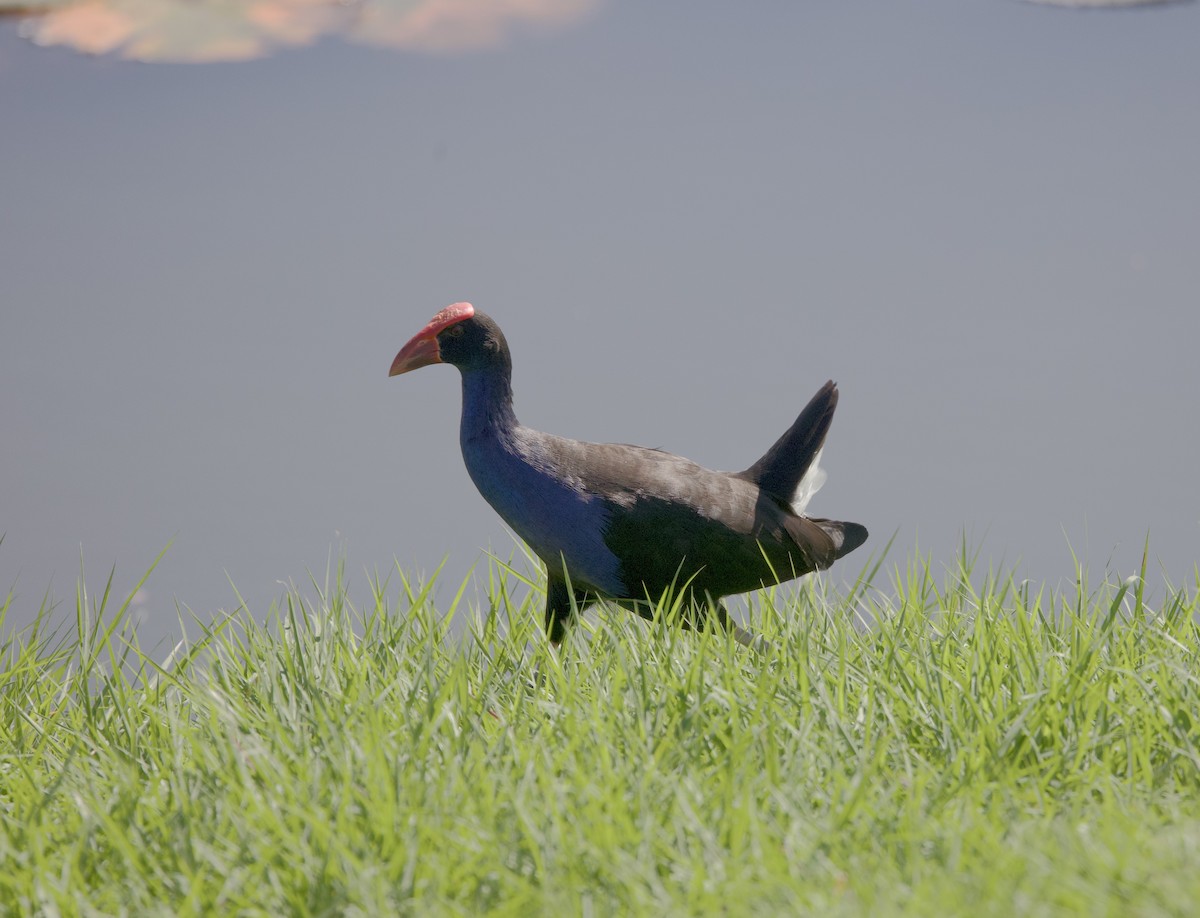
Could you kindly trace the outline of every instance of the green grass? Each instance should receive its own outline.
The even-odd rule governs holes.
[[[1143,580],[1031,593],[1008,578],[970,575],[968,563],[941,577],[922,561],[885,577],[875,570],[846,595],[827,595],[819,584],[756,600],[753,622],[773,641],[773,653],[758,657],[721,635],[686,633],[611,609],[593,615],[557,656],[539,636],[540,596],[497,566],[478,609],[460,593],[449,610],[434,609],[428,585],[371,583],[355,603],[341,575],[291,594],[264,626],[244,615],[225,621],[162,664],[142,653],[114,597],[78,594],[76,626],[64,637],[46,633],[47,609],[36,627],[0,646],[0,912],[47,914],[764,914],[1161,915],[1193,913],[1200,889],[1200,672],[1196,591],[1171,591],[1151,609]]]

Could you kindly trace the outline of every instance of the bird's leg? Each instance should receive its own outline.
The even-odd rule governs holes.
[[[545,626],[549,640],[556,647],[564,640],[568,626],[575,624],[576,612],[590,601],[590,597],[586,590],[574,589],[562,578],[552,576],[548,572],[546,593]]]
[[[573,612],[571,602],[571,590],[564,581],[548,575],[546,592],[545,623],[546,632],[552,644],[556,646],[562,642],[568,625],[573,624]]]
[[[552,650],[557,651],[565,637],[568,627],[574,624],[577,612],[585,603],[586,594],[581,591],[573,590],[564,578],[553,576],[548,568],[547,575],[545,617],[545,628]],[[532,674],[532,679],[528,684],[531,689],[538,690],[545,684],[545,676],[535,667]]]
[[[724,630],[731,632],[735,640],[740,644],[760,653],[765,653],[770,651],[772,645],[763,638],[743,628],[730,617],[724,606],[720,601],[709,598],[708,603],[717,622]]]

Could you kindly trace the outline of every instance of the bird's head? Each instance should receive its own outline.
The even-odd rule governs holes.
[[[446,307],[436,314],[397,354],[390,368],[389,376],[396,376],[434,363],[448,363],[462,370],[480,369],[508,361],[508,347],[499,327],[487,316],[476,311],[470,303],[460,302]]]

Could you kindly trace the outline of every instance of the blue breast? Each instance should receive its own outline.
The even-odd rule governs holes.
[[[558,468],[548,447],[550,436],[519,425],[510,410],[489,402],[484,392],[465,384],[460,441],[465,465],[478,490],[499,515],[551,569],[560,569],[564,562],[573,582],[618,597],[626,593],[619,575],[619,561],[604,542],[603,535],[608,522],[608,510],[602,498],[585,491],[566,469]]]

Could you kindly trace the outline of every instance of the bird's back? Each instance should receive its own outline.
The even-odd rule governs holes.
[[[744,592],[784,581],[827,566],[862,541],[847,540],[843,524],[798,516],[784,499],[765,491],[741,474],[713,471],[680,456],[653,449],[622,444],[598,444],[546,437],[543,444],[549,463],[581,498],[593,505],[606,548],[617,561],[622,592],[604,591],[619,598],[641,599],[683,585],[715,597]]]

